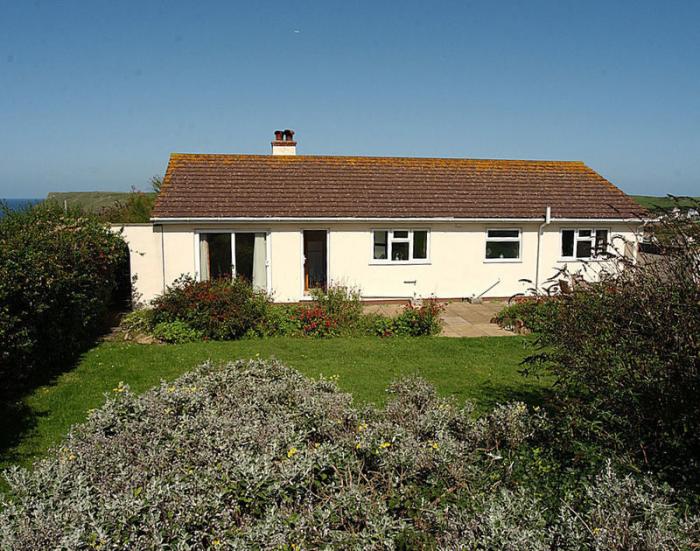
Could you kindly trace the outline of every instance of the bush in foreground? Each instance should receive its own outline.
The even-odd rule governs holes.
[[[621,267],[600,282],[577,287],[569,294],[561,296],[549,322],[539,336],[545,351],[529,360],[533,367],[542,366],[557,379],[556,404],[564,441],[577,444],[574,453],[607,456],[612,449],[644,470],[651,469],[684,490],[700,488],[700,326],[700,224],[689,218],[669,216],[651,228],[652,238],[660,254],[646,257],[635,263],[623,258],[612,259]]]
[[[47,548],[312,549],[326,546],[363,549],[456,547],[502,549],[676,549],[700,538],[696,519],[682,519],[660,489],[605,471],[575,501],[565,495],[553,508],[543,501],[542,494],[517,478],[526,466],[530,442],[546,421],[520,404],[501,406],[484,418],[476,419],[469,405],[462,408],[437,397],[432,387],[415,378],[392,385],[385,410],[352,408],[350,396],[342,393],[328,380],[311,381],[275,362],[250,361],[216,367],[208,365],[136,398],[123,384],[115,388],[108,402],[72,431],[53,457],[39,462],[32,471],[14,468],[7,476],[13,494],[0,505],[0,548],[42,549]]]
[[[54,367],[74,357],[95,335],[104,320],[113,293],[117,287],[119,274],[126,260],[128,252],[123,239],[93,217],[73,212],[66,213],[53,205],[39,205],[25,211],[5,212],[0,221],[0,344],[0,387],[15,389],[32,376]]]

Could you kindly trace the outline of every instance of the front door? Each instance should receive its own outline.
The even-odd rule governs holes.
[[[304,230],[303,235],[304,273],[304,292],[306,293],[311,289],[318,288],[326,290],[327,286],[327,232],[324,230]]]

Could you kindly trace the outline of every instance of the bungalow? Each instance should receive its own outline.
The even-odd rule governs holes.
[[[627,195],[582,162],[297,155],[292,131],[275,132],[271,155],[172,154],[150,224],[122,226],[131,251],[131,269],[136,291],[144,302],[156,297],[179,276],[186,273],[199,280],[238,276],[271,293],[277,302],[303,301],[312,289],[336,283],[358,287],[365,300],[386,300],[433,296],[444,299],[507,297],[542,283],[564,265],[572,274],[592,265],[603,269],[605,253],[614,248],[636,257],[638,227],[643,210]],[[584,277],[597,277],[596,270],[586,269]]]

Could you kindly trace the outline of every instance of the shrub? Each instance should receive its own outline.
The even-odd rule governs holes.
[[[544,330],[546,324],[551,322],[556,319],[556,309],[558,305],[558,300],[556,296],[519,296],[515,298],[496,315],[492,321],[504,328],[520,333],[524,330],[530,331],[538,333]]]
[[[620,268],[603,281],[575,289],[571,294],[562,296],[553,314],[553,322],[545,324],[539,340],[545,351],[529,359],[531,368],[542,367],[557,378],[556,406],[562,421],[563,441],[578,443],[576,454],[589,449],[604,456],[610,448],[625,455],[643,469],[652,469],[684,488],[700,486],[700,319],[700,224],[687,219],[668,218],[650,230],[663,255],[635,263],[615,258]]]
[[[120,327],[124,334],[125,339],[130,339],[137,335],[143,334],[147,335],[151,333],[153,329],[153,309],[141,308],[128,313],[121,320]]]
[[[0,221],[0,377],[0,388],[16,390],[31,377],[70,361],[96,334],[102,327],[122,265],[126,262],[128,251],[123,239],[93,217],[74,212],[65,213],[55,205],[38,205],[28,210],[19,212],[5,211]]]
[[[376,313],[369,313],[371,314],[366,314],[361,318],[358,329],[361,334],[384,337],[389,337],[395,335],[395,327],[393,318],[388,316]]]
[[[350,395],[342,394],[329,380],[309,380],[275,362],[250,361],[215,367],[209,364],[136,398],[122,383],[114,389],[106,404],[73,430],[51,458],[38,462],[32,470],[14,468],[6,474],[12,493],[0,503],[0,549],[77,548],[268,548],[291,549],[340,548],[392,549],[402,545],[408,548],[578,549],[594,542],[609,548],[664,549],[687,547],[699,535],[696,519],[682,520],[668,500],[630,479],[608,478],[592,487],[588,500],[559,504],[550,512],[532,488],[523,487],[512,477],[521,451],[544,426],[545,418],[528,412],[522,404],[502,406],[484,419],[474,419],[472,407],[461,408],[437,396],[433,388],[417,378],[393,384],[386,410],[353,409]],[[611,515],[600,515],[605,500],[612,500]]]
[[[153,323],[181,321],[210,339],[221,340],[237,339],[260,327],[269,311],[270,299],[266,293],[255,290],[245,280],[238,278],[234,280],[222,279],[198,282],[187,276],[183,276],[174,282],[163,295],[153,300]]]
[[[410,305],[406,306],[403,310],[394,320],[393,334],[404,336],[416,336],[435,335],[439,334],[442,328],[442,321],[439,314],[445,309],[443,305],[433,300],[425,300],[422,305],[417,307]]]
[[[308,336],[321,337],[336,336],[338,333],[338,322],[327,312],[323,309],[317,306],[297,308],[294,319],[298,321],[302,334]]]
[[[171,322],[162,322],[155,325],[152,332],[153,336],[163,342],[173,344],[180,344],[190,342],[198,341],[203,339],[203,335],[201,331],[194,329],[184,322],[180,321],[175,321]]]
[[[105,222],[114,223],[145,223],[150,222],[151,212],[155,203],[156,194],[152,193],[144,193],[133,188],[125,201],[118,201],[112,206],[102,208],[98,214],[98,217]]]
[[[333,319],[340,328],[348,330],[355,328],[359,321],[362,315],[362,304],[360,300],[360,290],[346,286],[338,285],[330,285],[326,291],[319,289],[312,289],[311,294],[314,305],[322,310],[328,318]]]
[[[254,337],[285,336],[301,336],[302,332],[301,323],[297,315],[298,307],[295,305],[275,304],[271,304],[267,310],[264,318],[259,321],[256,327],[249,332],[249,336]]]

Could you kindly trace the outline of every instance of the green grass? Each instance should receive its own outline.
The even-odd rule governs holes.
[[[675,207],[697,207],[700,197],[688,198],[680,198],[676,201],[667,196],[653,196],[633,195],[632,198],[645,208],[650,210],[663,209],[667,209]]]
[[[16,464],[25,465],[42,456],[66,434],[71,425],[83,421],[88,410],[103,405],[105,392],[109,392],[121,381],[128,383],[135,392],[142,392],[158,384],[161,379],[173,379],[208,359],[217,362],[258,356],[268,358],[273,356],[308,376],[337,376],[339,387],[353,394],[355,402],[382,404],[385,400],[385,389],[390,382],[404,375],[420,375],[435,385],[439,393],[461,401],[473,400],[481,411],[501,402],[517,399],[537,403],[548,383],[522,377],[518,372],[520,362],[531,350],[528,339],[519,337],[378,339],[369,337],[320,339],[278,338],[173,345],[145,345],[109,342],[103,343],[86,353],[75,368],[63,374],[51,384],[38,388],[25,398],[23,403],[29,421],[12,445],[0,443],[0,467]]]

